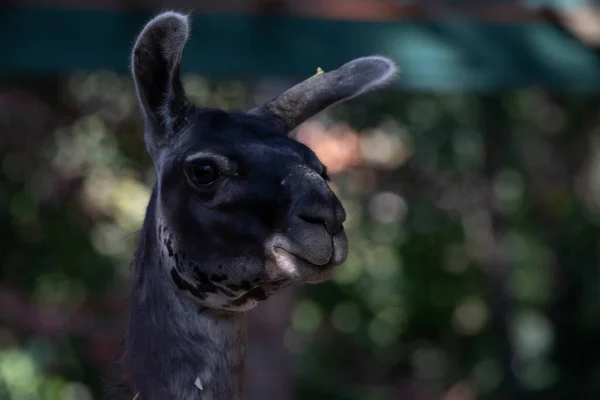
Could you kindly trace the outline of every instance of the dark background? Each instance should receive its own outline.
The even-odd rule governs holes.
[[[112,370],[125,329],[131,258],[154,176],[143,146],[141,122],[127,68],[129,47],[151,12],[168,8],[196,10],[184,82],[191,98],[201,105],[245,110],[291,84],[314,74],[318,65],[328,70],[361,55],[386,54],[398,60],[403,72],[398,86],[336,106],[300,126],[296,135],[323,159],[347,210],[351,257],[331,282],[281,293],[252,311],[247,366],[249,399],[449,400],[600,399],[600,112],[599,11],[592,4],[539,1],[535,7],[511,1],[409,2],[353,0],[181,2],[163,4],[108,1],[29,1],[0,6],[0,267],[0,400],[100,400],[103,375]],[[210,28],[218,29],[214,36],[202,35]]]

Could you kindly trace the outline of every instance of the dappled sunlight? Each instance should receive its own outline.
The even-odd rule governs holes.
[[[406,217],[408,211],[408,207],[404,199],[399,194],[391,192],[378,192],[370,199],[369,208],[369,214],[378,222],[384,224],[388,224],[393,222],[398,223]]]
[[[534,390],[538,390],[552,386],[556,381],[558,372],[556,367],[550,357],[554,343],[554,334],[552,325],[544,315],[534,310],[521,310],[513,319],[511,328],[513,341],[515,346],[516,357],[515,362],[516,375],[523,385]]]
[[[348,333],[354,333],[358,330],[362,323],[362,318],[359,306],[355,302],[347,301],[349,302],[338,303],[333,309],[331,313],[331,322],[334,327],[341,332]]]
[[[459,382],[451,387],[443,396],[440,400],[477,400],[477,390],[473,386],[468,383],[463,382]]]
[[[328,129],[319,121],[310,121],[301,125],[296,134],[297,139],[312,149],[320,159],[327,167],[330,173],[338,173],[358,164],[362,161],[360,150],[360,141],[357,133],[345,124],[338,124]]]
[[[0,394],[2,398],[19,399],[62,400],[91,400],[94,398],[90,389],[87,385],[79,382],[70,382],[63,379],[58,376],[47,376],[42,374],[34,357],[35,354],[30,347],[30,351],[24,351],[13,349],[0,351],[0,377],[2,384],[0,387]]]
[[[122,176],[118,178],[113,175],[108,171],[94,170],[86,180],[85,185],[85,194],[87,203],[97,210],[113,217],[117,225],[126,232],[130,233],[138,230],[142,223],[145,215],[145,209],[150,197],[150,188],[141,181],[129,176]]]
[[[402,128],[388,117],[371,128],[353,132],[344,124],[315,122],[304,124],[297,137],[311,147],[339,176],[334,179],[349,215],[347,229],[352,249],[349,260],[338,272],[331,283],[360,301],[332,301],[325,309],[329,316],[315,333],[303,339],[322,352],[336,342],[328,327],[351,338],[348,351],[361,345],[386,350],[386,355],[369,356],[381,369],[388,362],[411,362],[413,373],[443,399],[477,399],[496,393],[511,373],[523,390],[540,391],[557,384],[559,370],[550,357],[556,346],[554,326],[545,311],[561,285],[555,278],[558,266],[557,249],[548,245],[547,236],[533,226],[519,224],[537,200],[556,218],[566,218],[574,204],[565,198],[568,189],[562,187],[562,201],[558,190],[565,176],[556,181],[543,181],[558,171],[557,151],[548,144],[570,126],[568,108],[534,91],[514,94],[515,102],[506,102],[506,113],[513,117],[515,147],[527,146],[527,151],[518,151],[516,156],[524,161],[520,166],[508,163],[494,168],[492,173],[482,177],[492,152],[480,124],[487,116],[470,95],[415,96],[405,108],[410,129]],[[510,364],[504,364],[505,354],[494,358],[483,352],[469,363],[465,379],[444,389],[444,382],[452,383],[450,361],[456,351],[441,345],[423,345],[421,339],[407,340],[416,324],[429,334],[433,328],[464,340],[492,340],[499,318],[503,318],[510,331],[505,340],[512,351]],[[411,162],[411,185],[390,184],[381,171],[405,168]],[[594,163],[581,171],[593,189],[596,179],[590,176]],[[509,227],[498,237],[497,224],[501,217]],[[592,205],[590,191],[583,189],[581,199]],[[544,118],[523,111],[536,106]],[[538,187],[557,200],[531,192]],[[578,176],[572,189],[585,187]],[[310,288],[315,295],[327,289]],[[589,219],[581,223],[596,224]],[[500,292],[505,300],[497,299]],[[546,231],[555,236],[557,231]]]
[[[574,358],[589,352],[585,368],[597,368],[594,340],[575,349],[571,360],[571,329],[586,330],[591,337],[599,334],[600,301],[593,283],[598,281],[598,228],[600,224],[600,180],[597,103],[581,96],[553,96],[536,89],[489,95],[461,93],[386,93],[366,101],[339,105],[300,125],[295,137],[312,149],[327,167],[333,188],[347,211],[346,231],[351,245],[348,260],[328,283],[300,288],[291,314],[278,337],[295,371],[302,394],[299,398],[397,399],[408,398],[454,400],[494,399],[511,385],[526,394],[558,389]],[[126,321],[127,286],[131,277],[131,260],[155,176],[144,148],[134,93],[127,77],[104,71],[94,73],[79,72],[58,83],[52,106],[64,114],[53,126],[39,128],[39,139],[2,149],[0,212],[7,244],[3,253],[0,301],[0,399],[85,400],[99,398],[100,386],[92,378],[111,368]],[[220,81],[188,73],[184,79],[190,98],[201,105],[246,109],[266,88],[237,80]],[[583,374],[572,381],[589,388],[590,399],[598,393]],[[251,357],[249,365],[262,365],[258,361]]]
[[[489,318],[489,310],[483,299],[475,297],[471,297],[463,300],[459,303],[455,309],[452,317],[453,327],[456,332],[463,335],[474,335],[480,332],[485,325]]]
[[[339,173],[354,167],[364,166],[369,167],[396,168],[405,163],[411,155],[409,135],[404,131],[393,121],[383,122],[379,127],[368,130],[360,134],[344,123],[338,123],[328,128],[322,123],[317,120],[307,122],[301,125],[296,134],[297,139],[311,148],[328,168],[331,173]]]

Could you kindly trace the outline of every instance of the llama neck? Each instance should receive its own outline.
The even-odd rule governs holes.
[[[129,326],[124,359],[128,380],[134,395],[139,393],[136,400],[171,399],[175,400],[184,399],[241,399],[246,336],[245,317],[243,313],[221,313],[203,310],[189,300],[179,295],[160,260],[150,249],[156,249],[153,222],[148,215],[143,230],[136,258]],[[152,200],[148,210],[154,205]]]

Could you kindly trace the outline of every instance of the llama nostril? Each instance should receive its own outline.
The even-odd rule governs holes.
[[[331,235],[333,235],[340,231],[342,227],[342,223],[338,223],[337,224],[333,214],[331,218],[326,218],[315,216],[299,215],[299,218],[304,221],[311,224],[323,225],[328,233]]]
[[[317,217],[311,216],[300,215],[299,218],[306,222],[313,224],[321,224],[326,225],[326,221],[321,218]]]

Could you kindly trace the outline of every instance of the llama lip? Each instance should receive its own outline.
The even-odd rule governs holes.
[[[339,232],[329,239],[330,251],[326,261],[316,263],[307,258],[301,250],[303,248],[296,245],[286,236],[280,234],[272,236],[267,245],[268,258],[272,261],[276,271],[272,271],[274,276],[281,276],[282,273],[286,276],[294,280],[307,283],[317,283],[322,282],[330,278],[341,264],[346,260],[348,253],[348,244],[345,232],[342,228]]]
[[[315,265],[281,247],[273,248],[273,253],[277,267],[294,280],[296,281],[308,283],[319,283],[328,280],[333,274],[336,269],[336,265],[332,263],[329,263],[325,265]]]
[[[313,268],[326,268],[332,264],[331,259],[325,263],[321,263],[317,264],[310,261],[300,255],[294,253],[282,247],[277,247],[272,250],[277,255],[282,255],[285,257],[292,257],[293,259],[301,261],[304,264],[306,264]]]
[[[331,258],[331,262],[334,266],[338,266],[345,262],[347,258],[348,254],[348,241],[347,236],[343,227],[332,237],[332,245],[333,253]]]
[[[267,244],[267,252],[271,252],[278,247],[288,252],[314,266],[325,266],[331,263],[332,257],[334,254],[334,244],[331,236],[324,224],[314,223],[308,223],[299,218],[291,220],[286,229],[273,235]]]

